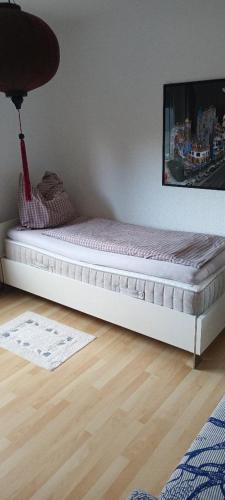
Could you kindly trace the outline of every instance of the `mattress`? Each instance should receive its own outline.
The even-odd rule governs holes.
[[[7,258],[54,273],[74,279],[86,284],[103,288],[114,292],[128,295],[134,298],[162,306],[192,315],[199,315],[206,311],[225,291],[225,266],[224,266],[198,284],[183,283],[179,281],[126,270],[119,268],[117,269],[104,265],[93,264],[58,254],[49,250],[39,248],[39,247],[18,241],[13,240],[9,238],[5,240],[5,254]],[[8,234],[12,235],[12,231]]]
[[[106,251],[101,251],[77,245],[50,237],[45,234],[48,230],[26,230],[28,229],[18,230],[17,226],[8,231],[8,238],[12,240],[26,245],[30,245],[36,248],[73,260],[86,263],[108,267],[114,269],[119,269],[126,271],[173,280],[184,283],[195,284],[199,284],[219,270],[225,265],[225,251],[220,252],[216,257],[212,259],[198,270],[194,267],[170,262],[164,262],[152,259],[148,259],[137,257],[113,253]]]

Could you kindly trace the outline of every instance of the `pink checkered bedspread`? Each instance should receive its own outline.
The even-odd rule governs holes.
[[[74,244],[102,251],[110,252],[149,259],[171,262],[199,268],[217,255],[225,249],[225,238],[221,236],[178,231],[164,230],[122,223],[111,220],[99,218],[80,218],[70,224],[52,229],[45,230],[43,234],[55,238]]]

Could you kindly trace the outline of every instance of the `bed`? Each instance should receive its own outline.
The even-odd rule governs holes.
[[[198,268],[172,262],[165,262],[96,249],[49,237],[47,230],[18,230],[13,220],[0,224],[1,242],[1,264],[4,283],[19,288],[140,333],[193,353],[193,365],[196,366],[200,356],[225,326],[225,249],[221,249],[207,264]]]

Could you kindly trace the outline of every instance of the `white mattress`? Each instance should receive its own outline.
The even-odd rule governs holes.
[[[8,238],[14,241],[37,248],[41,249],[55,255],[64,257],[77,262],[93,264],[108,268],[142,274],[189,284],[200,284],[224,266],[225,266],[225,251],[221,252],[220,254],[205,265],[200,269],[189,266],[135,257],[95,250],[55,239],[45,235],[45,230],[19,230],[15,227],[8,231]]]
[[[88,263],[62,256],[51,251],[42,249],[35,246],[23,243],[9,239],[5,239],[5,254],[7,258],[54,273],[84,282],[84,283],[104,288],[118,293],[130,295],[135,298],[190,314],[199,315],[208,309],[225,291],[225,266],[199,284],[182,283],[178,281],[147,275],[143,273],[137,273],[120,269],[115,269],[111,267]]]

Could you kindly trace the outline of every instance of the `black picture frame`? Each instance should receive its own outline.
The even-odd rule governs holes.
[[[171,83],[163,85],[163,156],[162,185],[191,188],[219,190],[225,190],[225,78],[223,79],[206,80],[178,83]]]

